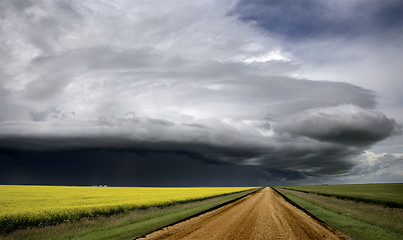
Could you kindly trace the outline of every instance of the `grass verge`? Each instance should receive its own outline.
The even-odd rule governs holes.
[[[255,189],[249,191],[222,196],[205,200],[160,208],[156,207],[140,210],[136,210],[109,217],[98,217],[91,219],[87,219],[79,221],[41,228],[37,228],[17,231],[10,234],[6,234],[0,235],[0,239],[131,239],[139,237],[166,226],[171,225],[219,207],[244,197],[260,189]]]
[[[402,231],[400,227],[402,223],[401,216],[402,212],[394,213],[394,209],[390,209],[385,207],[372,205],[364,203],[360,203],[304,193],[276,188],[275,190],[284,196],[286,200],[299,207],[307,211],[316,218],[353,239],[384,240],[403,239]],[[382,208],[383,212],[387,215],[382,214]]]

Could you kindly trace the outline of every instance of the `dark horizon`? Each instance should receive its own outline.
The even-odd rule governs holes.
[[[325,179],[312,183],[299,184],[299,179],[291,181],[287,184],[280,182],[270,182],[266,180],[267,176],[259,167],[229,165],[205,164],[200,156],[196,157],[190,154],[182,153],[171,154],[171,159],[166,159],[167,153],[126,150],[113,151],[104,149],[92,150],[85,150],[43,152],[21,151],[17,153],[10,151],[5,155],[1,153],[2,164],[0,170],[0,185],[31,185],[54,186],[93,186],[106,185],[110,187],[217,187],[282,186],[334,184],[366,184],[399,183],[395,182],[329,182]],[[170,167],[170,172],[166,172],[167,162]],[[209,181],[204,180],[205,176],[209,176]],[[98,159],[94,166],[94,158]],[[256,176],[262,177],[256,181]],[[194,164],[184,164],[190,162]]]

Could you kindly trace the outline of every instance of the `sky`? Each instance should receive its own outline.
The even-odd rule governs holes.
[[[0,184],[93,185],[106,184],[112,186],[249,186],[354,183],[403,182],[403,27],[403,2],[399,0],[238,0],[169,1],[91,0],[2,0],[0,4]]]

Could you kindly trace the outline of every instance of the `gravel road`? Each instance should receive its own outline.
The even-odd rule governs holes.
[[[152,233],[141,239],[218,239],[220,240],[227,239],[297,239],[301,240],[306,239],[347,239],[347,238],[331,229],[322,225],[299,209],[284,200],[280,195],[270,188],[266,188],[237,201],[220,208],[177,224]]]

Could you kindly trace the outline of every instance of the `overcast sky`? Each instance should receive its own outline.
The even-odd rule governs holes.
[[[403,2],[399,0],[330,0],[204,1],[58,0],[2,0],[0,4],[0,184],[108,185],[117,186],[205,186],[393,182],[403,182],[403,14]]]

